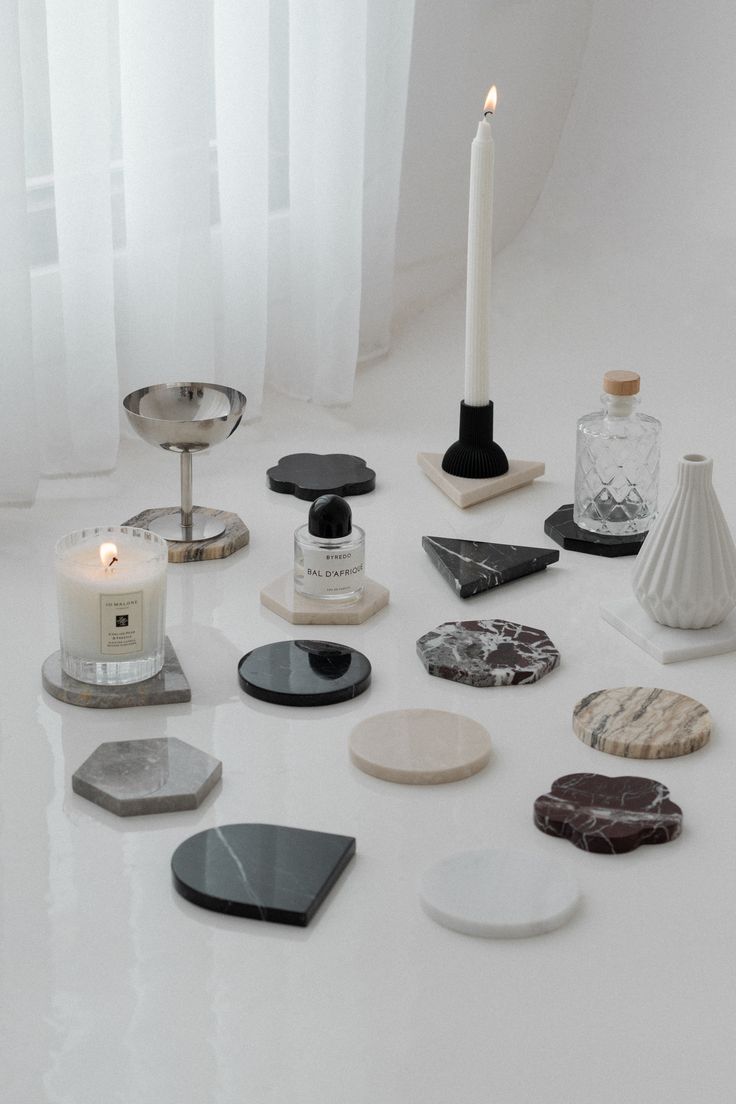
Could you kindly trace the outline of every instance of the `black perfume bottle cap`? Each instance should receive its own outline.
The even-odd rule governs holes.
[[[337,495],[331,494],[321,496],[313,502],[308,514],[308,529],[310,534],[323,539],[335,539],[344,537],[350,534],[352,530],[352,509],[346,500]]]

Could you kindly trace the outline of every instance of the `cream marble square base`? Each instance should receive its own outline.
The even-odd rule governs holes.
[[[600,616],[646,652],[663,664],[726,653],[736,650],[736,612],[719,625],[703,629],[681,629],[664,626],[653,620],[641,607],[635,597],[600,605]]]
[[[371,579],[366,577],[364,593],[358,601],[346,604],[307,598],[294,591],[293,575],[291,571],[276,579],[263,588],[260,595],[262,605],[292,624],[362,624],[389,603],[389,592],[387,588]]]
[[[417,456],[417,462],[426,475],[457,505],[463,509],[527,485],[545,473],[545,463],[537,461],[509,460],[509,472],[501,476],[487,479],[471,479],[451,476],[442,469],[443,453],[434,453],[420,452]]]

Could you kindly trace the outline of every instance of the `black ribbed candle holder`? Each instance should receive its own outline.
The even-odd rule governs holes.
[[[442,462],[442,469],[450,475],[473,479],[485,479],[503,475],[509,471],[509,463],[504,451],[493,439],[493,403],[489,402],[486,406],[470,406],[461,400],[459,430],[459,438],[445,453]]]

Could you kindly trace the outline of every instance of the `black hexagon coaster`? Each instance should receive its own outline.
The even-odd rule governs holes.
[[[72,789],[79,795],[119,816],[128,816],[196,809],[219,780],[222,773],[222,764],[219,760],[175,737],[103,742],[75,772],[72,778]]]
[[[307,925],[354,854],[356,841],[351,837],[276,825],[247,823],[226,825],[201,832],[185,840],[174,852],[171,864],[175,888],[182,896],[203,908],[253,919],[299,926]]]
[[[543,630],[505,620],[495,619],[444,623],[417,640],[417,651],[429,674],[442,678],[479,687],[534,683],[559,665],[560,655],[553,643]]]
[[[365,494],[375,490],[375,471],[367,467],[366,463],[362,458],[347,454],[328,454],[300,453],[283,456],[276,465],[267,470],[267,480],[269,488],[279,493],[291,494],[300,499],[312,501],[324,494],[335,494],[345,497]]]
[[[335,704],[358,696],[367,690],[371,679],[371,663],[361,652],[342,644],[315,640],[287,640],[259,647],[248,653],[239,661],[238,672],[241,687],[252,697],[276,704],[305,707]]]
[[[422,545],[431,560],[461,598],[466,598],[527,575],[544,570],[547,566],[560,560],[558,550],[483,542],[464,539],[423,536]]]
[[[620,536],[593,533],[578,526],[573,520],[573,504],[566,504],[559,508],[544,521],[544,532],[564,549],[604,557],[617,557],[637,554],[647,534],[643,533]]]
[[[666,843],[680,835],[682,827],[682,809],[669,799],[669,789],[661,783],[647,778],[632,776],[610,777],[592,773],[581,773],[562,776],[554,781],[549,792],[538,797],[534,804],[534,824],[547,834],[568,840],[581,849],[591,852],[612,854],[629,852],[644,844]]]

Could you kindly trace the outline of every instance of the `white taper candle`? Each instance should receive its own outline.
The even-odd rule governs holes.
[[[465,404],[475,406],[486,406],[490,399],[489,331],[491,304],[491,270],[494,146],[489,118],[497,106],[495,85],[490,91],[485,106],[485,116],[479,123],[477,133],[471,147],[467,269],[465,371]]]

